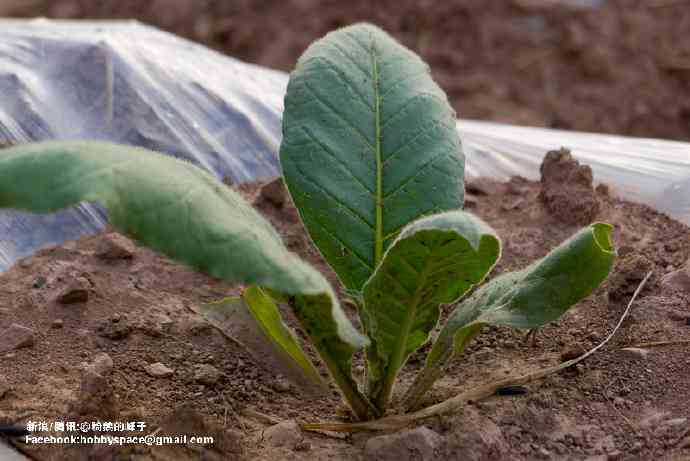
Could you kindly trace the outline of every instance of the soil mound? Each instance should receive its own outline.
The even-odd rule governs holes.
[[[541,190],[539,198],[550,213],[559,220],[565,223],[584,225],[593,222],[600,209],[600,203],[593,188],[592,170],[588,165],[582,165],[573,158],[569,150],[562,148],[547,153],[540,167],[541,177]]]

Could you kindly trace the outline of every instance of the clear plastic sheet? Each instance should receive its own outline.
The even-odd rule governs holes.
[[[0,20],[0,141],[20,143],[52,139],[97,139],[142,146],[186,159],[234,183],[279,174],[278,156],[283,95],[287,84],[287,74],[236,61],[196,44],[135,22],[84,23],[42,20]],[[506,178],[515,174],[538,179],[538,167],[546,151],[564,146],[572,149],[574,156],[593,166],[595,180],[608,183],[623,197],[652,205],[690,224],[690,144],[685,143],[519,127],[462,120],[458,122],[467,158],[467,175]],[[0,209],[0,271],[38,248],[60,243],[103,228],[107,220],[104,210],[91,204],[45,216]]]

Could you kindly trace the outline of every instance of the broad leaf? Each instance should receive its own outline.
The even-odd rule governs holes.
[[[520,328],[535,328],[557,319],[573,305],[590,294],[606,279],[613,265],[615,253],[611,239],[612,225],[596,223],[580,231],[540,260],[520,271],[508,273],[496,278],[478,290],[460,304],[451,315],[428,355],[424,368],[406,395],[405,404],[409,410],[417,407],[423,395],[443,372],[452,357],[462,351],[469,340],[477,334],[483,325],[505,325]]]
[[[500,241],[491,228],[477,217],[462,211],[451,211],[420,219],[405,228],[386,253],[380,266],[364,287],[364,303],[362,314],[366,331],[372,343],[367,352],[369,367],[369,387],[370,397],[380,410],[385,408],[397,373],[410,355],[427,341],[430,333],[438,322],[440,305],[454,302],[472,287],[482,281],[500,256]]]
[[[205,317],[210,323],[230,339],[243,345],[247,352],[268,370],[277,374],[283,374],[301,388],[307,390],[310,394],[327,391],[329,388],[302,349],[291,331],[283,322],[277,306],[261,289],[255,286],[250,286],[243,291],[241,297],[230,297],[222,300],[193,307],[194,311]]]
[[[386,249],[404,226],[421,216],[461,208],[463,204],[464,157],[455,125],[455,117],[444,93],[431,79],[428,66],[417,56],[375,26],[359,24],[338,30],[313,43],[302,56],[291,76],[286,95],[280,158],[287,186],[311,238],[347,288],[358,292],[378,265]]]
[[[12,208],[35,212],[51,212],[86,201],[97,203],[107,208],[111,225],[140,243],[198,270],[227,280],[257,285],[304,300],[311,307],[298,311],[298,317],[303,324],[315,325],[329,337],[320,344],[319,352],[336,380],[343,382],[350,377],[350,362],[353,351],[369,343],[350,323],[339,305],[328,283],[320,273],[286,249],[276,231],[236,193],[201,169],[189,163],[143,149],[102,143],[82,142],[50,142],[9,148],[0,152],[0,208]],[[361,402],[351,402],[360,417],[364,416],[366,406],[362,397]]]

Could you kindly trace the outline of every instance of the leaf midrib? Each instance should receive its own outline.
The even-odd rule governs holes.
[[[383,251],[383,196],[382,173],[381,133],[380,106],[381,102],[380,91],[380,78],[374,38],[375,37],[371,36],[370,57],[371,55],[372,65],[374,101],[375,127],[376,188],[375,201],[376,199],[376,219],[374,259],[374,267],[378,267],[382,257]]]

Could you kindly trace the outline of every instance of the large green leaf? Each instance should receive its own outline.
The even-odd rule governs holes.
[[[477,217],[462,211],[451,211],[420,219],[405,228],[387,251],[381,264],[370,280],[364,285],[364,303],[362,311],[366,332],[373,342],[367,352],[369,368],[369,387],[370,397],[380,410],[384,409],[389,398],[397,373],[410,355],[428,340],[429,334],[436,325],[440,314],[439,305],[454,302],[473,286],[481,282],[500,256],[500,241],[491,228]]]
[[[86,201],[97,203],[107,208],[111,225],[140,243],[203,272],[228,280],[257,285],[304,300],[308,307],[298,311],[299,320],[326,335],[320,343],[319,352],[337,381],[346,385],[350,375],[350,362],[353,351],[368,344],[368,340],[356,330],[344,314],[326,280],[320,273],[286,249],[276,231],[237,194],[203,170],[189,163],[139,148],[92,142],[50,142],[9,148],[0,152],[0,208],[11,208],[37,212],[51,212]],[[359,416],[365,416],[364,398],[352,403]],[[356,388],[349,393],[357,395]]]
[[[464,158],[455,124],[455,117],[444,93],[431,79],[428,66],[417,56],[375,26],[358,24],[330,33],[310,46],[300,59],[290,78],[286,97],[280,158],[287,186],[313,241],[348,289],[359,291],[378,265],[385,250],[404,226],[423,215],[463,208]]]
[[[196,312],[203,316],[215,327],[229,338],[243,345],[249,354],[253,356],[271,372],[285,375],[301,388],[311,392],[323,392],[329,388],[302,349],[291,331],[283,322],[277,304],[258,287],[250,286],[243,291],[241,296],[225,298],[219,301],[204,304],[191,308]]]
[[[425,366],[415,382],[406,394],[405,404],[409,410],[417,407],[424,394],[442,373],[453,356],[461,352],[469,340],[477,334],[483,325],[505,325],[520,328],[535,328],[557,319],[573,305],[590,294],[606,279],[613,265],[615,253],[611,239],[612,226],[604,223],[596,223],[581,230],[542,259],[520,271],[508,273],[496,278],[478,290],[460,304],[451,315],[428,355]]]

